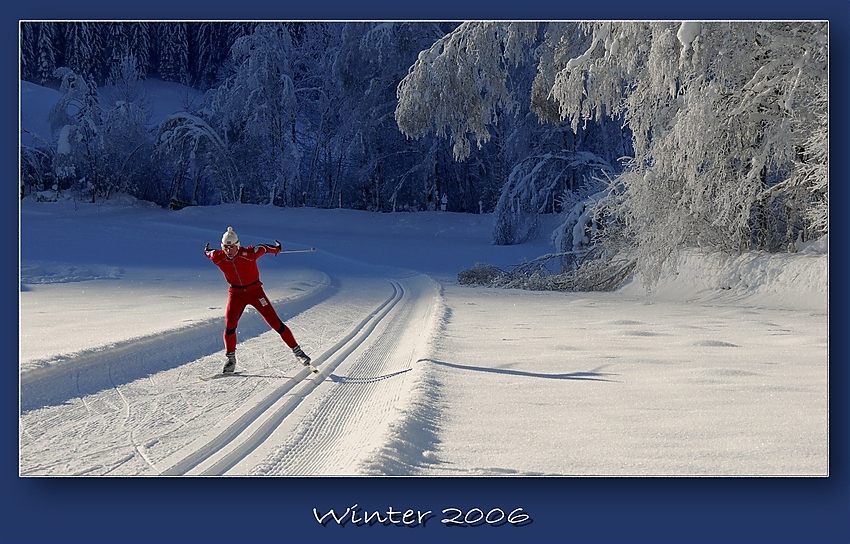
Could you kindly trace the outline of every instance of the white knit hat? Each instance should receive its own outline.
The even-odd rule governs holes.
[[[228,227],[226,232],[222,235],[221,245],[224,246],[227,244],[233,244],[239,246],[239,242],[238,235],[233,231],[232,227]]]

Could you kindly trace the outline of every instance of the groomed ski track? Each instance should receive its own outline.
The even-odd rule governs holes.
[[[418,350],[405,354],[404,348],[415,344],[415,337],[427,329],[428,307],[421,309],[421,286],[410,277],[406,282],[391,280],[392,294],[333,346],[313,360],[321,372],[315,377],[305,367],[263,398],[232,415],[220,426],[187,447],[188,455],[182,459],[183,452],[177,452],[179,461],[163,474],[213,475],[230,474],[318,475],[330,473],[357,474],[358,453],[367,453],[362,449],[334,448],[334,442],[342,435],[363,435],[364,447],[369,445],[368,439],[378,440],[382,431],[380,421],[386,421],[407,381],[403,375],[409,372],[418,357]],[[403,338],[412,321],[423,328],[411,332],[410,339]],[[300,406],[298,417],[286,419]],[[383,380],[390,380],[388,387],[381,387]],[[195,463],[205,453],[207,458]],[[334,374],[339,369],[345,376]],[[309,397],[309,406],[302,406]],[[311,396],[318,388],[319,394]]]
[[[279,314],[289,324],[319,370],[318,376],[298,364],[284,343],[250,310],[239,325],[238,375],[204,382],[198,377],[218,371],[223,361],[220,352],[220,320],[84,354],[48,368],[21,375],[21,475],[247,476],[354,475],[391,473],[398,468],[392,448],[396,432],[412,415],[410,404],[422,374],[416,363],[426,357],[429,342],[440,318],[440,286],[423,274],[395,271],[385,277],[330,277],[300,297],[274,303]],[[38,465],[38,448],[74,447],[73,461],[61,467]],[[187,349],[184,343],[209,344],[212,337],[215,346]],[[179,361],[174,368],[164,368],[163,356]]]

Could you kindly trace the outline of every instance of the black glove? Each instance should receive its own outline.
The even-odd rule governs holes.
[[[281,250],[281,243],[277,240],[275,240],[275,246],[278,251]]]
[[[210,251],[210,247],[209,243],[206,243],[205,249],[205,253]]]

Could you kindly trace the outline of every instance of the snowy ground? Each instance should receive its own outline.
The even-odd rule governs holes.
[[[21,204],[20,469],[21,476],[334,475],[828,475],[829,458],[827,258],[814,249],[788,257],[744,256],[732,261],[686,258],[682,272],[647,296],[637,281],[615,293],[545,293],[458,286],[455,273],[482,261],[505,267],[549,251],[544,239],[511,248],[489,244],[490,217],[436,212],[392,214],[237,205],[170,211],[130,202],[103,205],[26,202]],[[221,329],[226,286],[220,273],[201,253],[206,241],[215,245],[231,224],[246,245],[279,239],[288,248],[317,248],[316,252],[264,257],[259,263],[268,295],[322,373],[312,379],[253,310],[248,311],[239,327],[241,377],[200,381],[222,367]]]

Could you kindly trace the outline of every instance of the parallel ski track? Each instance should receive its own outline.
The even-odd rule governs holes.
[[[200,437],[157,464],[161,475],[168,476],[188,475],[193,476],[210,476],[223,474],[266,440],[288,415],[353,352],[357,349],[402,299],[406,293],[402,284],[394,280],[388,280],[393,288],[393,293],[336,344],[315,358],[314,363],[320,370],[319,375],[312,375],[309,369],[305,368],[279,386],[246,403],[244,410],[235,412],[227,419]]]
[[[413,302],[400,305],[395,309],[391,319],[384,320],[367,342],[362,343],[341,368],[346,377],[334,376],[333,385],[309,410],[302,422],[279,443],[275,442],[260,463],[247,463],[233,474],[246,471],[251,475],[301,476],[306,475],[350,475],[359,473],[359,462],[380,444],[388,422],[393,420],[397,402],[409,383],[404,375],[411,369],[415,353],[409,350],[414,338],[422,338],[427,327],[423,321],[431,304],[411,285]],[[424,305],[416,304],[420,299]]]

